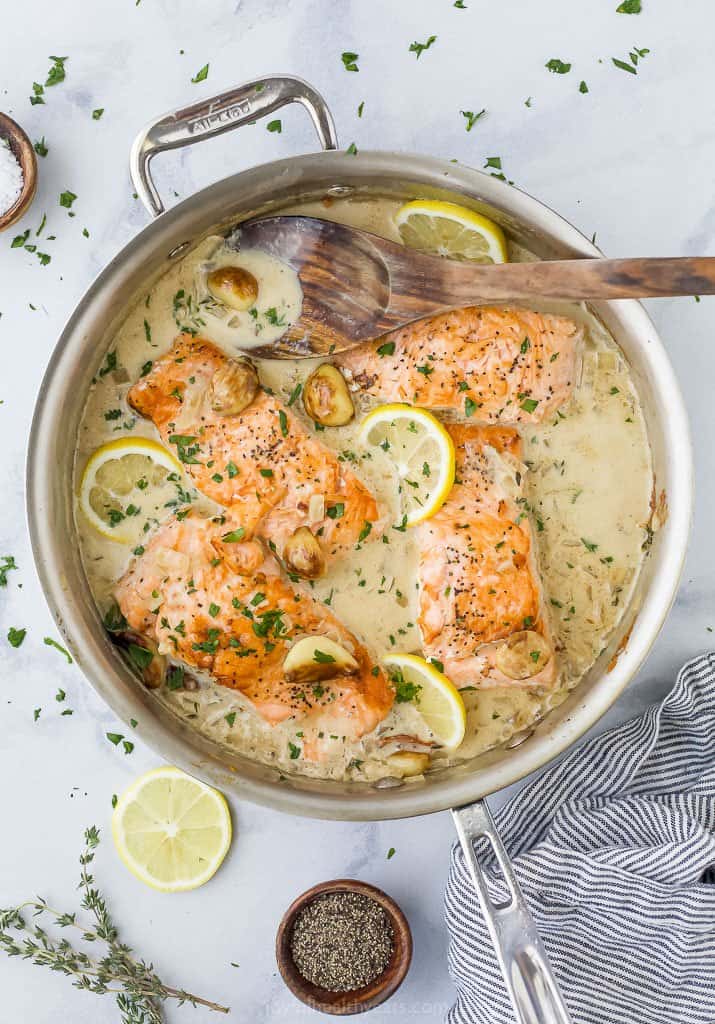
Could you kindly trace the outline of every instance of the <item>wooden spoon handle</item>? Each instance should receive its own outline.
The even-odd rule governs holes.
[[[436,309],[475,303],[542,298],[577,299],[612,299],[715,294],[715,257],[603,259],[577,259],[506,264],[494,266],[463,263],[451,260],[439,260],[419,254],[410,254],[410,259],[393,263],[388,254],[383,253],[390,267],[392,288],[390,302],[384,316],[384,327],[392,326]]]

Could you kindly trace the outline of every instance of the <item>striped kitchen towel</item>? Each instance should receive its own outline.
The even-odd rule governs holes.
[[[542,937],[575,1024],[715,1024],[715,654],[707,654],[685,665],[668,697],[641,716],[585,743],[525,787],[494,817]],[[513,1024],[514,1017],[484,921],[459,846],[454,846],[446,895],[446,917],[450,936],[449,965],[459,996],[448,1014],[449,1024]],[[479,859],[487,868],[492,899],[507,897],[485,840]]]

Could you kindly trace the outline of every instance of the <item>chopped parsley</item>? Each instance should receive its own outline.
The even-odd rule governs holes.
[[[465,130],[470,133],[475,123],[487,112],[484,108],[475,113],[471,111],[461,110],[460,112],[465,119]]]
[[[568,73],[571,69],[572,65],[556,58],[552,58],[547,62],[545,66],[551,73],[562,74]]]
[[[422,53],[427,50],[436,42],[437,36],[432,34],[426,41],[425,43],[421,43],[414,41],[409,47],[409,52],[413,52],[416,54],[416,58],[419,59]]]
[[[322,664],[331,664],[335,663],[335,657],[318,649],[314,649],[313,659],[315,663]]]
[[[245,530],[242,526],[223,535],[221,539],[225,543],[237,543],[243,540],[245,535]]]
[[[359,535],[358,539],[358,543],[360,543],[368,537],[372,530],[372,523],[368,521],[364,521],[364,523]]]
[[[357,63],[359,56],[357,53],[347,51],[342,53],[341,59],[345,69],[351,72],[358,72],[359,70]]]
[[[267,131],[278,134],[282,133],[282,123],[281,119],[275,119],[267,123]]]
[[[7,576],[8,572],[19,569],[13,556],[4,556],[0,565],[0,586],[7,586]]]
[[[19,648],[22,644],[25,638],[27,630],[24,628],[17,628],[12,627],[8,630],[7,639],[10,645],[14,648]]]
[[[378,347],[376,351],[378,355],[382,358],[388,356],[393,355],[395,351],[395,341],[391,341],[382,344]]]
[[[73,660],[66,648],[61,645],[51,637],[44,637],[43,641],[46,646],[50,646],[54,648],[64,655],[67,660],[68,664],[72,664]]]
[[[207,63],[191,78],[191,82],[195,84],[199,83],[206,80],[208,76],[209,70],[209,63]]]

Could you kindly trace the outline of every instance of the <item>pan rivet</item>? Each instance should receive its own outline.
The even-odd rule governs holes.
[[[191,245],[191,241],[184,241],[173,248],[168,254],[168,259],[173,259],[183,254]]]
[[[345,197],[353,194],[355,190],[353,186],[345,186],[335,185],[328,189],[327,195],[334,197]]]

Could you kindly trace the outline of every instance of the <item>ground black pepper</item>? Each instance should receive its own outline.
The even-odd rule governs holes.
[[[375,900],[362,894],[346,891],[326,894],[315,899],[299,912],[294,922],[290,947],[295,966],[305,979],[331,992],[353,991],[367,985],[381,974],[389,963],[394,943],[392,924],[383,907]]]

